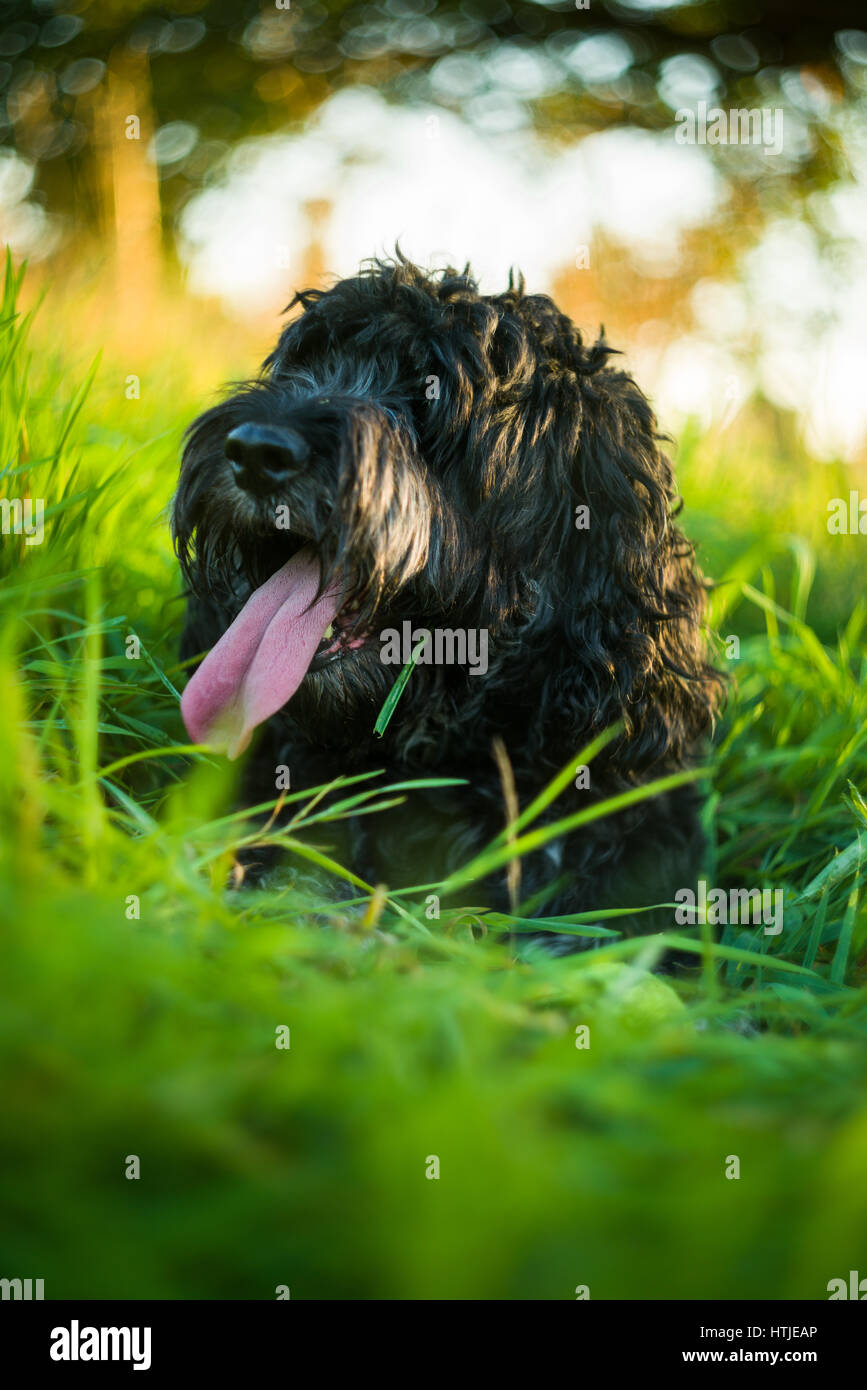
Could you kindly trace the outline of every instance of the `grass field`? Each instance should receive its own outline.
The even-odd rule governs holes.
[[[45,1297],[274,1298],[282,1285],[296,1298],[572,1299],[586,1285],[592,1298],[827,1298],[827,1281],[867,1267],[867,930],[858,839],[867,829],[864,538],[828,535],[826,503],[858,484],[841,469],[809,460],[786,424],[756,401],[720,435],[682,435],[678,474],[704,565],[719,581],[713,618],[740,658],[719,657],[735,680],[708,772],[715,883],[783,889],[786,927],[776,938],[750,927],[675,929],[696,953],[696,974],[672,981],[650,974],[664,942],[637,939],[563,959],[512,949],[464,913],[426,921],[420,897],[376,897],[364,911],[319,909],[301,886],[238,895],[225,891],[235,847],[252,830],[232,808],[236,768],[188,748],[178,710],[181,592],[165,523],[182,427],[204,402],[155,351],[142,394],[129,400],[116,364],[87,370],[57,346],[71,338],[50,295],[32,324],[15,309],[16,279],[8,274],[0,324],[2,496],[45,498],[45,540],[3,535],[0,599],[0,911],[3,927],[0,1275],[45,1279]],[[350,796],[379,797],[366,783],[296,806],[308,842],[328,854],[328,820]],[[590,1048],[575,1046],[578,1026],[590,1025]],[[370,896],[348,879],[346,900]]]

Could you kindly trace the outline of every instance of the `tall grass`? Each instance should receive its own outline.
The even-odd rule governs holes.
[[[665,936],[621,941],[616,918],[560,921],[556,928],[601,936],[593,952],[551,958],[524,934],[534,923],[478,911],[477,875],[537,843],[539,804],[446,886],[468,905],[428,920],[425,895],[366,884],[330,856],[332,819],[414,794],[381,778],[347,779],[317,795],[291,793],[292,826],[263,832],[235,808],[237,768],[187,745],[177,707],[184,676],[175,654],[182,602],[165,522],[181,428],[200,404],[175,388],[128,399],[103,363],[73,381],[51,342],[62,331],[49,298],[34,323],[16,309],[17,276],[8,269],[0,323],[2,495],[46,499],[44,544],[3,536],[0,599],[0,911],[5,939],[0,1044],[4,1064],[0,1274],[46,1278],[46,1296],[271,1297],[285,1283],[296,1297],[570,1298],[581,1284],[595,1297],[813,1297],[867,1258],[867,1130],[862,856],[867,778],[863,604],[854,601],[860,555],[847,538],[829,538],[822,521],[837,475],[802,455],[769,456],[758,415],[733,439],[686,439],[679,464],[691,525],[718,585],[714,617],[722,634],[741,638],[732,697],[708,772],[713,883],[782,888],[786,927],[778,938],[748,927],[673,929]],[[238,845],[262,833],[284,843],[288,866],[277,887],[239,895],[227,889]],[[701,968],[671,982],[649,973],[668,943],[693,954]],[[317,884],[324,871],[344,884],[342,905],[324,901]],[[130,1154],[141,1159],[140,1179],[124,1176]],[[757,514],[742,500],[756,477]],[[740,1158],[740,1179],[725,1178],[732,1154]]]

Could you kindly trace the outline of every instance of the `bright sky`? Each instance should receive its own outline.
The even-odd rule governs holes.
[[[221,297],[229,314],[274,313],[304,280],[312,201],[328,201],[329,213],[317,230],[328,272],[349,275],[369,256],[401,248],[420,263],[471,263],[485,291],[502,289],[512,265],[523,270],[530,290],[547,290],[557,272],[572,264],[601,230],[656,274],[677,266],[681,235],[725,212],[726,184],[707,147],[676,144],[673,127],[659,134],[620,126],[559,147],[539,138],[517,96],[546,86],[545,64],[526,67],[527,53],[512,63],[506,51],[467,121],[440,106],[388,104],[376,91],[359,86],[336,93],[300,132],[244,141],[228,154],[222,171],[184,210],[178,235],[192,291]],[[863,451],[867,428],[867,126],[860,110],[841,112],[838,129],[849,156],[852,180],[809,197],[809,219],[796,210],[771,222],[730,283],[701,281],[692,292],[694,331],[664,344],[626,344],[629,363],[652,396],[666,428],[677,429],[688,414],[706,427],[732,419],[757,376],[770,398],[800,413],[809,445],[822,457],[854,458]],[[20,254],[45,254],[57,240],[58,228],[28,197],[33,170],[10,151],[0,151],[0,229]],[[582,40],[569,61],[606,78],[628,61],[612,35]],[[671,102],[699,99],[703,73],[682,67],[662,76],[672,87]],[[450,58],[437,79],[452,88],[476,78]],[[157,134],[170,158],[184,133],[175,123]],[[786,141],[804,140],[797,115],[786,123]],[[814,226],[832,237],[833,255],[823,246]],[[760,150],[743,150],[762,168]]]
[[[642,244],[653,258],[676,256],[677,235],[684,228],[704,222],[714,208],[719,182],[699,150],[675,146],[671,138],[623,128],[596,135],[557,153],[550,150],[529,130],[482,132],[442,108],[392,106],[370,89],[356,87],[335,95],[302,134],[246,142],[232,154],[225,179],[192,201],[182,220],[182,240],[194,288],[223,296],[241,311],[271,307],[287,283],[287,269],[301,271],[310,228],[304,204],[325,198],[334,205],[323,236],[326,263],[339,276],[354,272],[365,257],[392,250],[397,239],[406,253],[423,262],[470,260],[486,290],[503,289],[511,266],[520,266],[531,285],[543,285],[590,240],[596,227],[631,242],[640,225]]]
[[[351,274],[369,255],[389,252],[398,238],[405,253],[426,264],[471,262],[486,291],[504,288],[511,265],[523,270],[530,288],[544,290],[601,229],[656,273],[676,264],[681,234],[708,221],[723,204],[727,190],[705,147],[676,145],[672,130],[656,134],[621,126],[569,146],[553,148],[504,108],[499,123],[493,107],[472,124],[439,107],[389,105],[373,90],[356,86],[333,96],[301,133],[245,142],[234,151],[220,180],[190,202],[181,221],[181,248],[194,290],[221,296],[232,313],[272,310],[304,273],[303,259],[310,232],[307,202],[327,199],[332,208],[320,231],[326,266],[337,275]],[[745,345],[768,396],[802,414],[809,443],[821,456],[855,457],[867,436],[867,204],[867,142],[854,121],[850,130],[853,182],[812,198],[814,218],[840,239],[835,260],[825,260],[816,235],[803,219],[781,217],[768,227],[758,247],[745,258],[738,281],[698,283],[693,294],[695,333],[643,356],[639,343],[629,357],[668,425],[695,414],[704,426],[733,417],[751,387]],[[618,55],[602,50],[584,60],[612,64]]]

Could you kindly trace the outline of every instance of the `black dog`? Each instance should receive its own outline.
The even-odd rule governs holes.
[[[549,821],[691,764],[712,724],[720,680],[706,660],[701,628],[706,586],[679,528],[672,473],[648,401],[630,377],[607,364],[613,350],[601,341],[590,346],[548,297],[525,295],[522,282],[497,296],[482,296],[468,272],[425,273],[399,255],[331,288],[295,296],[303,311],[288,324],[259,376],[200,417],[189,431],[174,512],[175,545],[191,588],[182,657],[213,649],[184,692],[183,711],[190,735],[238,755],[262,723],[247,789],[253,801],[274,799],[276,767],[289,766],[294,790],[362,769],[384,768],[389,780],[435,775],[465,777],[467,786],[411,793],[401,809],[356,819],[342,848],[353,871],[390,887],[438,881],[503,829],[510,762],[518,801],[524,808],[583,745],[615,723],[622,731],[546,815]],[[702,852],[697,792],[687,784],[568,835],[523,859],[520,902],[547,915],[658,902],[694,882]],[[432,633],[382,741],[373,724],[398,674],[407,652],[392,635]],[[516,881],[504,873],[464,894],[464,900],[505,910],[516,905]]]

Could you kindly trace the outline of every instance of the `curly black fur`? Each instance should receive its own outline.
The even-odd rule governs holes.
[[[456,664],[416,667],[383,741],[373,737],[374,720],[397,675],[374,640],[306,677],[292,700],[268,724],[251,763],[249,794],[258,801],[274,795],[274,766],[290,765],[294,789],[374,766],[399,779],[434,773],[468,778],[467,787],[413,794],[399,811],[357,820],[344,847],[356,872],[392,886],[436,880],[502,829],[505,805],[491,743],[498,735],[507,749],[522,806],[593,736],[619,720],[624,731],[592,765],[590,790],[568,792],[553,808],[557,816],[692,763],[711,727],[721,682],[706,658],[701,626],[706,586],[676,520],[680,507],[651,406],[630,376],[609,364],[613,351],[603,340],[585,346],[579,331],[547,296],[525,294],[522,280],[500,295],[482,296],[468,271],[427,274],[399,255],[325,291],[301,292],[290,307],[300,306],[256,379],[201,416],[189,431],[174,510],[175,543],[191,591],[181,653],[186,659],[213,646],[248,596],[309,537],[322,557],[323,581],[342,573],[356,632],[378,633],[410,619],[415,627],[488,629],[489,667],[483,678]],[[687,786],[573,834],[524,860],[522,894],[551,914],[658,901],[694,880],[702,850],[697,793]],[[271,509],[236,486],[223,449],[228,433],[247,422],[290,430],[310,447],[306,463],[293,472],[279,498],[291,507],[292,533],[274,533]],[[508,908],[505,879],[472,890],[473,901]],[[589,506],[589,530],[575,529],[576,507]]]

